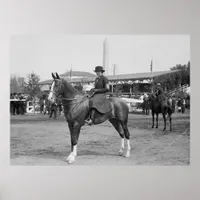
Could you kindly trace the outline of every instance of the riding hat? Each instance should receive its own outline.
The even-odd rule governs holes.
[[[105,72],[105,71],[102,66],[96,66],[94,71],[97,72]]]
[[[161,86],[161,84],[159,83],[156,84],[159,86]]]

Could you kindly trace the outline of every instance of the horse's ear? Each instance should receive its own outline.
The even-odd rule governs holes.
[[[56,79],[55,75],[52,73],[52,75],[53,79]]]
[[[56,75],[57,79],[60,79],[60,77],[57,73],[56,71]]]

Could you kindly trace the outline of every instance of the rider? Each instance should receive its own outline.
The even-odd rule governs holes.
[[[89,119],[88,119],[84,121],[90,125],[92,125],[94,121],[94,119],[95,109],[96,109],[101,113],[105,114],[106,113],[110,111],[111,111],[110,105],[107,99],[106,98],[106,92],[110,91],[109,90],[109,84],[108,80],[103,74],[105,71],[102,66],[96,66],[94,71],[96,72],[97,77],[95,80],[94,87],[91,91],[91,93],[89,103]],[[96,108],[94,109],[91,108]]]
[[[163,93],[163,88],[162,88],[160,83],[157,83],[155,89],[155,94],[158,100],[161,101],[162,101]]]

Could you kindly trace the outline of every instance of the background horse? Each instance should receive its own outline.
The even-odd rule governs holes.
[[[166,100],[163,100],[159,101],[157,97],[153,94],[150,94],[148,98],[149,100],[149,105],[152,112],[152,128],[154,128],[154,116],[156,113],[156,128],[158,128],[158,117],[159,113],[162,113],[164,121],[164,127],[163,131],[166,130],[166,116],[168,113],[168,116],[170,124],[170,131],[172,131],[171,114],[172,116],[172,106],[171,108]]]
[[[67,163],[73,163],[77,154],[77,145],[79,137],[81,127],[85,124],[85,119],[89,118],[88,117],[89,111],[89,99],[87,95],[83,95],[78,92],[71,84],[64,79],[60,79],[59,75],[56,72],[56,76],[52,73],[53,80],[50,93],[48,99],[53,102],[58,98],[61,97],[64,110],[65,118],[68,123],[71,139],[71,152],[67,158]],[[111,112],[102,114],[96,110],[95,113],[94,124],[98,124],[102,123],[108,119],[114,127],[118,132],[121,137],[121,147],[118,155],[123,155],[124,145],[124,136],[127,141],[127,149],[125,157],[129,157],[131,148],[129,139],[130,135],[127,125],[128,119],[129,110],[127,105],[125,101],[119,98],[115,97],[109,98],[110,104],[112,109]]]

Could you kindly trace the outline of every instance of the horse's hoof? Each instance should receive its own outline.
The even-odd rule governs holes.
[[[76,161],[74,160],[68,160],[67,162],[68,164],[72,164]]]
[[[73,164],[75,161],[75,157],[73,156],[68,156],[67,161],[68,164]]]
[[[158,126],[155,127],[158,128]]]
[[[172,128],[170,128],[170,131],[172,131]]]
[[[165,131],[167,129],[165,128],[162,130]]]
[[[127,151],[125,156],[126,158],[130,157],[130,151]]]
[[[151,127],[154,128],[154,126]]]

